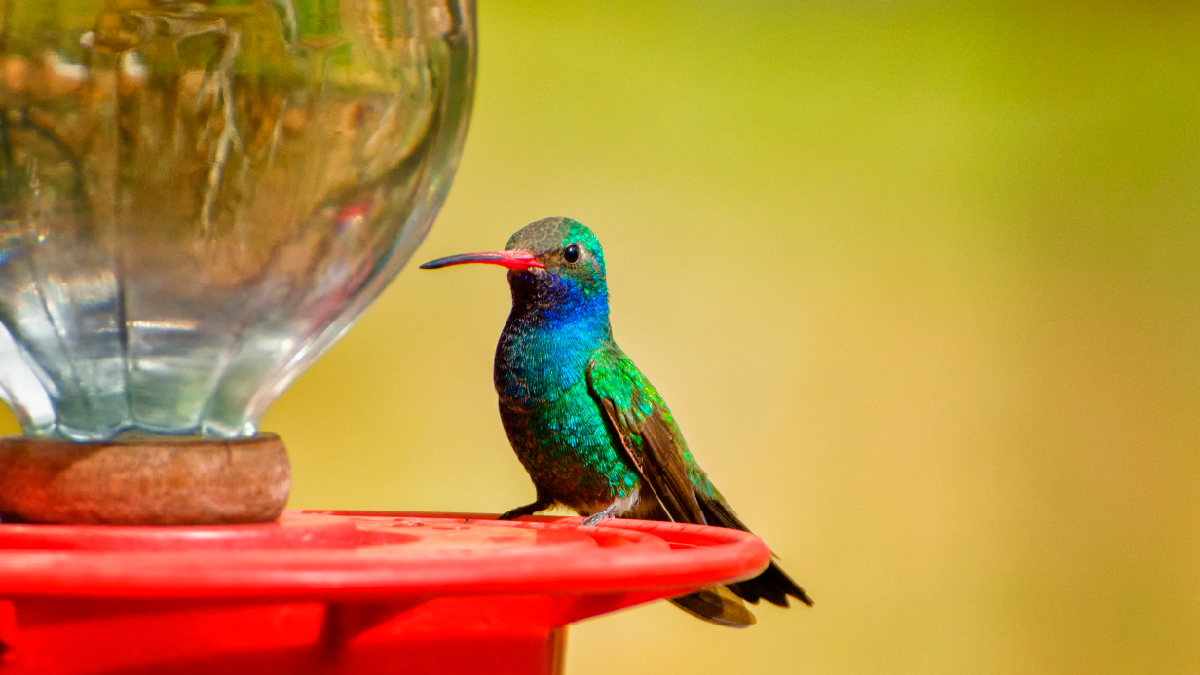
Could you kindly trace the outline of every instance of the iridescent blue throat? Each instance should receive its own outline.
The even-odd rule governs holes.
[[[568,276],[528,272],[510,272],[513,306],[497,348],[495,383],[502,398],[526,407],[555,400],[583,378],[588,361],[599,346],[612,340],[607,291],[604,284],[583,284]]]

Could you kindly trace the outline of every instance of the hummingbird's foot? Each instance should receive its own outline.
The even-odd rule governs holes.
[[[581,526],[595,526],[600,520],[612,517],[621,504],[618,501],[602,511],[592,514],[584,519],[581,524]]]
[[[539,499],[533,503],[507,511],[498,517],[498,520],[510,520],[521,516],[534,514],[534,513],[552,508],[554,504]]]

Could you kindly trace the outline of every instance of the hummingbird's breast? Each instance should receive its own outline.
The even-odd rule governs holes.
[[[506,400],[515,405],[529,407],[556,400],[585,378],[588,363],[594,353],[612,338],[607,313],[578,312],[567,315],[556,315],[537,309],[514,305],[497,346],[494,368],[494,384],[502,401]]]
[[[592,354],[611,338],[606,315],[601,322],[583,321],[551,323],[513,311],[497,348],[494,377],[504,426],[513,449],[543,495],[569,507],[586,512],[600,509],[617,500],[634,496],[640,484],[640,479],[616,446],[599,407],[588,389],[586,373]]]

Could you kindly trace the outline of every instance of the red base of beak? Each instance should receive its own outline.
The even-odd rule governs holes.
[[[437,269],[451,266],[467,264],[490,264],[505,267],[511,270],[544,269],[544,265],[532,252],[524,250],[506,250],[500,251],[472,253],[449,256],[437,259],[421,265],[419,269]]]

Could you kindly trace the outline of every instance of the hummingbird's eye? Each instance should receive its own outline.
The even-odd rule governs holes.
[[[565,249],[563,256],[565,261],[570,264],[575,264],[580,260],[581,254],[581,247],[577,244],[572,244]]]

